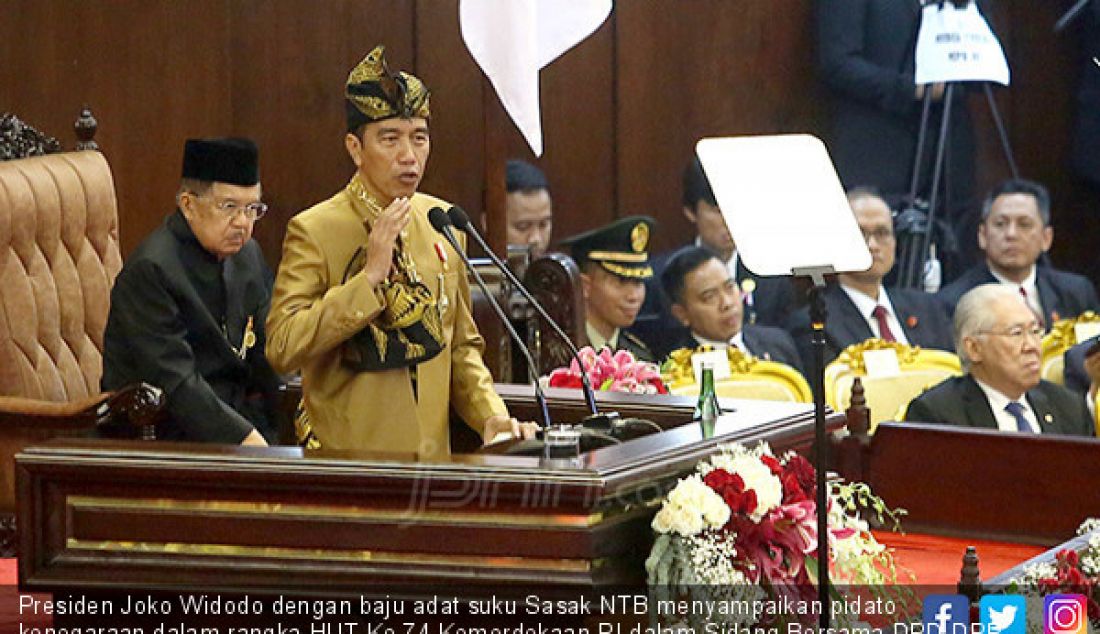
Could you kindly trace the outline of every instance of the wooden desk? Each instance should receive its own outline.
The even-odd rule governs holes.
[[[388,592],[399,580],[422,579],[465,589],[539,583],[571,588],[641,581],[643,560],[651,543],[650,519],[666,490],[721,442],[768,440],[781,453],[813,436],[813,411],[803,404],[739,401],[737,412],[721,417],[715,438],[702,439],[698,427],[688,425],[585,454],[577,468],[542,468],[537,458],[460,455],[445,463],[414,463],[406,456],[343,452],[310,452],[295,448],[245,448],[165,443],[156,444],[61,441],[26,449],[17,458],[20,541],[20,582],[26,590],[43,591],[152,589],[174,592],[358,595],[370,587]]]
[[[909,511],[905,523],[907,530],[962,537],[968,536],[1048,546],[1067,540],[1086,517],[1100,515],[1100,440],[1093,438],[1007,433],[997,431],[905,422],[881,424],[863,451],[861,473],[848,474],[862,479],[890,504]]]

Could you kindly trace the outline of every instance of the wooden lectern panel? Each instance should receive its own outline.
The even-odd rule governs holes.
[[[1086,518],[1100,514],[1100,439],[1014,433],[908,422],[881,424],[872,438],[864,468],[865,479],[890,505],[907,509],[906,529],[949,535],[967,535],[1051,546],[1072,537],[1078,525]]]
[[[716,438],[703,439],[697,426],[689,425],[583,454],[572,467],[547,466],[537,458],[457,454],[449,462],[415,463],[412,456],[274,448],[217,447],[176,443],[154,444],[69,440],[28,448],[17,459],[20,536],[20,581],[27,590],[104,590],[145,589],[239,593],[357,595],[370,588],[387,592],[399,582],[422,580],[469,589],[529,584],[581,587],[642,581],[642,563],[653,538],[648,524],[669,486],[722,442],[768,440],[779,453],[813,437],[813,412],[806,404],[745,402],[719,420]]]

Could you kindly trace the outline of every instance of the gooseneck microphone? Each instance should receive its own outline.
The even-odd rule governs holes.
[[[488,288],[479,272],[471,263],[468,257],[459,244],[452,230],[452,219],[438,206],[430,209],[428,213],[429,222],[435,230],[443,235],[458,254],[467,269],[473,276],[478,286],[485,295],[491,307],[511,337],[518,345],[527,362],[529,378],[534,388],[535,397],[542,414],[544,429],[549,429],[551,422],[548,407],[544,393],[539,383],[535,365],[529,349],[515,330],[502,308]]]
[[[549,315],[543,307],[492,250],[474,227],[465,211],[457,205],[451,207],[447,214],[451,222],[454,226],[470,235],[487,254],[496,267],[502,272],[556,334],[568,347],[580,370],[584,397],[593,418],[600,415],[597,407],[593,388],[579,356],[579,352],[575,345],[560,326]],[[611,425],[610,421],[606,421],[607,427]],[[598,423],[597,427],[604,427]]]

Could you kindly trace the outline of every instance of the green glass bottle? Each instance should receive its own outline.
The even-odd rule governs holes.
[[[714,434],[715,426],[720,413],[720,408],[715,390],[713,365],[709,363],[702,363],[701,383],[698,401],[692,418],[700,424],[703,438],[711,438]]]

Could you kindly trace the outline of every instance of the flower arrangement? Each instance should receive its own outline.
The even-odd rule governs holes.
[[[1039,597],[1049,594],[1060,593],[1083,594],[1088,600],[1088,617],[1094,628],[1100,627],[1100,518],[1091,518],[1084,521],[1077,530],[1077,536],[1088,536],[1087,544],[1082,551],[1063,549],[1056,553],[1054,561],[1028,565],[1020,578],[1013,579],[1007,588],[1008,592],[1022,594],[1033,597]],[[1041,622],[1029,623],[1029,630],[1039,631],[1042,626]],[[1029,615],[1039,610],[1028,610]]]
[[[667,394],[668,391],[663,382],[658,367],[653,363],[638,361],[629,351],[621,350],[614,352],[605,347],[598,354],[589,345],[579,351],[579,357],[591,383],[597,390],[647,394]],[[582,388],[581,368],[575,358],[569,366],[553,370],[549,376],[549,387]]]
[[[715,592],[742,600],[757,600],[767,597],[805,603],[816,597],[817,564],[816,560],[817,538],[816,471],[806,458],[792,452],[777,459],[765,442],[751,449],[738,445],[722,445],[719,453],[700,463],[694,473],[684,478],[670,491],[651,524],[658,535],[645,566],[652,586],[690,593],[706,592],[712,600]],[[859,511],[866,510],[880,522],[891,520],[895,526],[903,511],[890,509],[863,484],[830,482],[828,496],[829,551],[831,579],[837,583],[865,585],[883,593],[892,591],[888,585],[897,583],[897,573],[891,553],[874,538]],[[750,625],[758,622],[761,614],[741,614],[736,623]],[[781,621],[784,615],[771,615]]]

